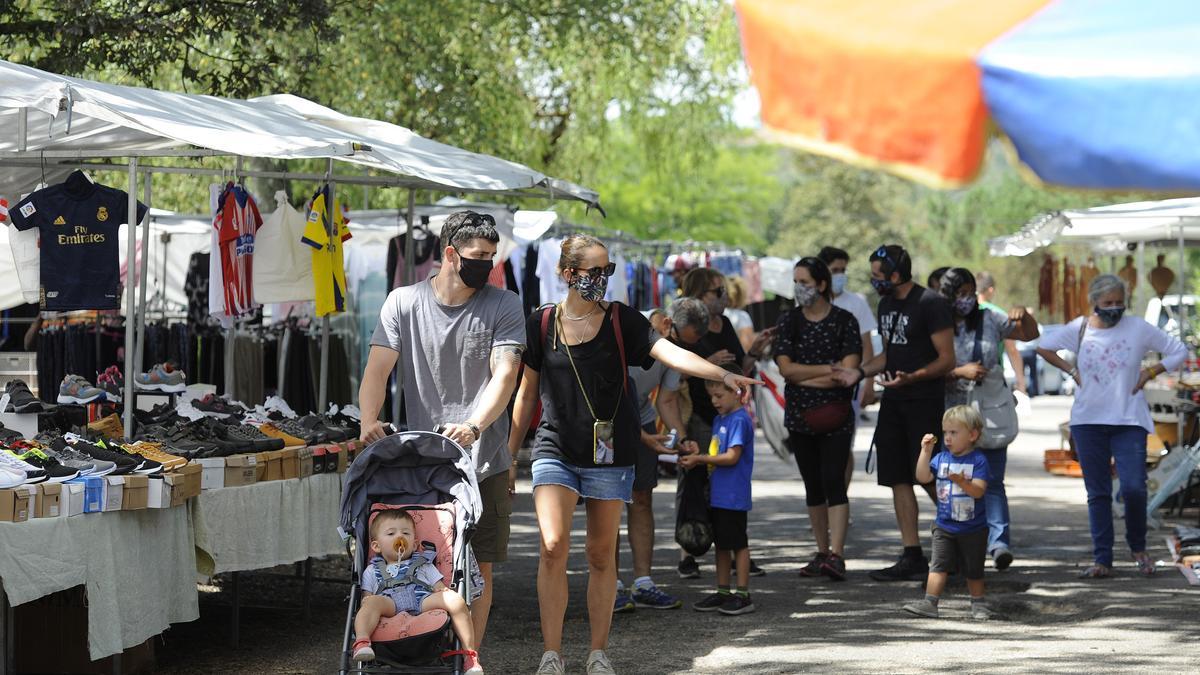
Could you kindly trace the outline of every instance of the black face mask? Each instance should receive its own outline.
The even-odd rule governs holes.
[[[1125,307],[1114,307],[1102,308],[1095,306],[1094,311],[1105,326],[1111,327],[1116,325],[1121,319],[1125,311]]]
[[[494,261],[466,258],[459,252],[460,266],[458,273],[464,284],[472,289],[479,290],[486,286],[494,266]]]

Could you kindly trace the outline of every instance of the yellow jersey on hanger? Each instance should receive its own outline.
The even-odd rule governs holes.
[[[329,238],[327,203],[328,186],[321,188],[314,197],[309,211],[305,228],[301,241],[312,248],[312,265],[316,316],[320,317],[332,313],[345,311],[346,287],[344,267],[343,242],[352,237],[339,202],[335,199],[334,205],[336,236]]]

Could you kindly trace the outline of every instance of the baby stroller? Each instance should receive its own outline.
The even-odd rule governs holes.
[[[418,550],[430,551],[447,587],[458,591],[468,604],[482,592],[482,578],[468,544],[482,507],[472,455],[452,440],[434,432],[412,431],[392,435],[370,445],[357,457],[345,476],[341,504],[341,531],[353,564],[353,578],[340,664],[340,673],[463,673],[461,648],[447,612],[435,610],[414,616],[404,613],[382,620],[371,636],[377,661],[361,664],[351,661],[354,617],[361,604],[361,578],[370,556],[368,528],[372,512],[399,507],[407,511],[414,521]]]

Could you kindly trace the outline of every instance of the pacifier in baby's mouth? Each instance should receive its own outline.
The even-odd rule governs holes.
[[[396,539],[394,544],[395,550],[398,555],[402,555],[409,547],[409,542],[405,537],[401,536]]]

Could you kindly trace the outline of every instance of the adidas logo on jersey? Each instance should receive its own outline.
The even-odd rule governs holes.
[[[54,220],[53,224],[56,225],[65,225],[66,223],[65,219],[61,216],[59,216]]]

